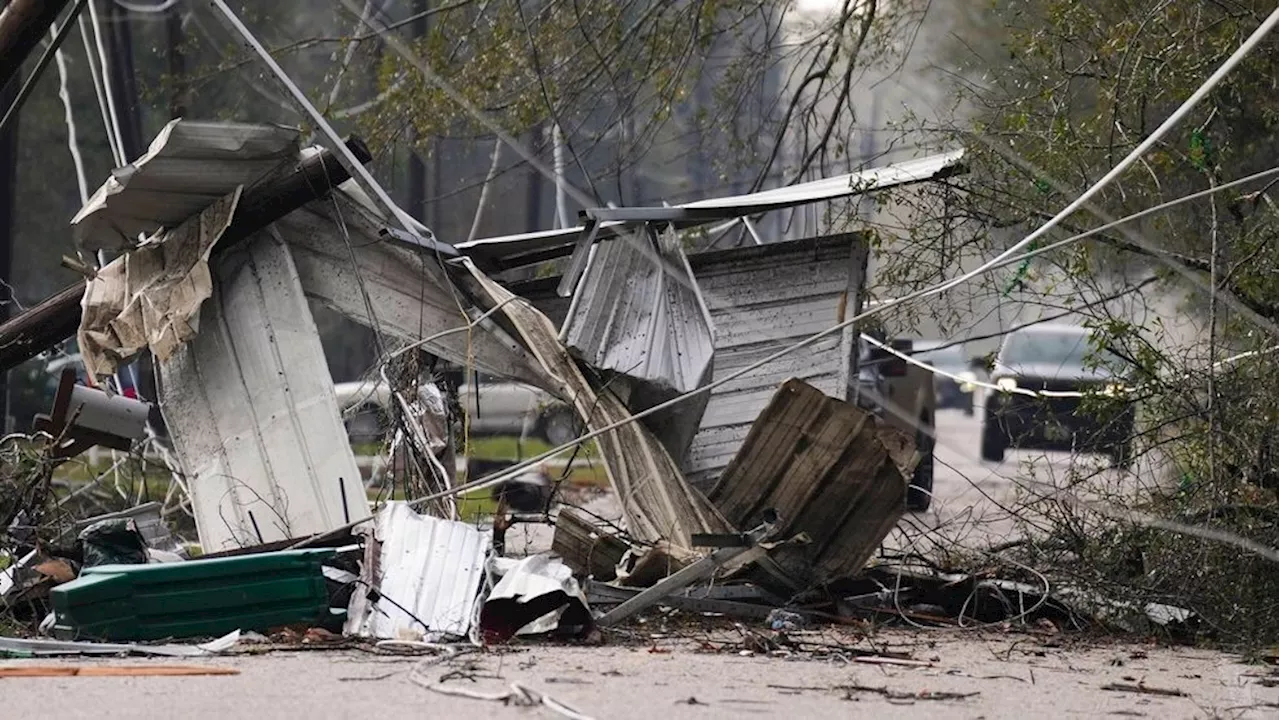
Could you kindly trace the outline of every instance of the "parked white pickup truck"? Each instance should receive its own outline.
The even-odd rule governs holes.
[[[479,435],[508,435],[540,438],[554,445],[566,443],[578,436],[577,417],[569,407],[545,391],[525,384],[481,377],[480,385],[465,383],[459,387],[459,403],[468,418],[470,432]],[[388,387],[380,381],[368,380],[334,384],[339,406],[347,420],[348,430],[354,439],[368,439],[380,435],[383,429],[381,423],[390,407],[391,397]]]

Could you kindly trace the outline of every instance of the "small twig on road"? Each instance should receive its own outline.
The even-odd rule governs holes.
[[[1177,689],[1169,689],[1153,687],[1142,684],[1111,683],[1101,686],[1102,690],[1174,697],[1189,697],[1188,693]]]
[[[836,685],[828,687],[769,684],[767,688],[794,691],[803,691],[808,690],[826,692],[843,690],[848,698],[854,692],[869,692],[879,694],[891,700],[953,700],[969,698],[981,694],[977,691],[964,693],[945,691],[922,691],[914,693],[892,690],[886,687],[880,687],[860,685]]]
[[[344,682],[377,681],[388,679],[398,674],[401,671],[395,671],[382,674],[370,676],[339,677],[338,680]]]

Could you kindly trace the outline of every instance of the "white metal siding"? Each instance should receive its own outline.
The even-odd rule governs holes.
[[[206,553],[321,532],[369,515],[363,484],[346,436],[319,337],[287,246],[264,233],[214,263],[215,290],[202,309],[199,334],[159,368],[161,402],[168,426],[188,477],[196,523]],[[339,487],[345,487],[347,513]]]

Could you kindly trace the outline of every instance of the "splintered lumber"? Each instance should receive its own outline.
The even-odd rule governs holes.
[[[575,574],[589,576],[598,581],[607,582],[615,579],[617,566],[628,549],[628,545],[609,530],[601,527],[580,511],[572,508],[563,508],[558,515],[553,539],[552,550]]]
[[[327,195],[330,189],[348,180],[350,176],[332,152],[327,149],[300,162],[295,172],[246,190],[237,206],[230,224],[212,254],[216,256],[263,228],[306,204]],[[84,293],[85,283],[79,282],[66,288],[0,326],[0,371],[8,370],[74,334],[81,323],[81,299]],[[362,162],[369,162],[372,154],[360,138],[350,137],[346,144]]]

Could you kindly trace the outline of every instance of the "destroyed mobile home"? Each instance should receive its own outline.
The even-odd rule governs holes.
[[[0,601],[58,640],[5,640],[0,651],[75,652],[86,641],[128,643],[173,638],[221,637],[297,624],[390,641],[456,639],[495,644],[520,635],[581,635],[659,605],[764,618],[786,606],[798,617],[818,616],[796,602],[843,581],[864,589],[839,607],[874,615],[879,588],[867,562],[907,510],[908,489],[929,457],[913,427],[932,413],[932,396],[913,399],[907,412],[873,412],[857,403],[859,341],[851,325],[810,345],[802,356],[774,352],[859,313],[867,259],[864,239],[852,234],[686,256],[677,232],[699,225],[939,177],[959,169],[960,152],[780,190],[674,207],[587,210],[581,228],[446,245],[393,209],[379,208],[331,151],[304,147],[292,128],[178,121],[169,123],[142,157],[110,177],[71,222],[80,249],[117,253],[77,285],[0,327],[9,367],[74,333],[93,387],[78,385],[67,370],[51,413],[27,437],[7,437],[4,515],[9,564],[0,575]],[[154,503],[114,516],[69,519],[48,481],[55,466],[96,444],[124,452],[153,433],[146,403],[112,394],[108,378],[146,351],[155,363],[160,408],[172,447],[172,483],[187,499],[202,556],[193,559],[168,531]],[[457,479],[460,447],[444,389],[419,368],[436,360],[538,388],[573,410],[580,440],[485,477]],[[376,330],[390,344],[374,374],[395,420],[387,446],[393,483],[411,500],[371,503],[345,427],[308,302],[320,303]],[[557,502],[537,461],[591,439],[623,516],[619,527]],[[551,554],[506,558],[504,536],[516,521],[555,524]],[[496,280],[504,270],[567,257],[561,278],[525,283]],[[458,498],[495,487],[500,504],[485,524],[462,520]],[[523,483],[538,486],[531,503],[501,492]],[[1037,591],[991,583],[989,599]],[[354,138],[344,150],[363,163],[370,153]]]

